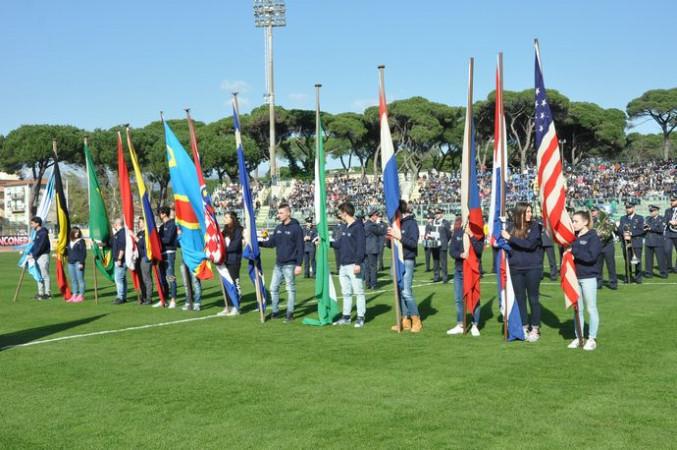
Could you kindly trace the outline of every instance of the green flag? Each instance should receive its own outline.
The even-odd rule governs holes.
[[[339,312],[336,291],[330,272],[328,260],[330,244],[326,208],[326,194],[325,161],[322,124],[319,124],[319,140],[316,147],[314,193],[315,217],[317,223],[318,241],[316,256],[315,296],[317,300],[319,320],[306,318],[303,323],[320,326],[331,324]]]
[[[95,259],[95,263],[98,269],[112,282],[114,278],[114,262],[112,252],[109,244],[110,238],[110,226],[104,202],[96,175],[91,152],[85,142],[84,149],[87,170],[88,184],[89,218],[89,233],[92,240],[92,249]]]

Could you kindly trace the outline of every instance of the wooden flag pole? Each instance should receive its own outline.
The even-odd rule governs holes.
[[[262,295],[261,282],[258,270],[258,267],[255,266],[255,284],[256,294],[259,312],[260,320],[261,323],[265,323],[265,316],[263,310],[263,300]]]
[[[466,121],[464,135],[464,146],[462,158],[466,156],[467,171],[466,174],[470,173],[470,165],[476,162],[470,158],[470,154],[466,155],[466,142],[469,150],[473,137],[472,135],[473,131],[472,117],[473,111],[473,88],[474,66],[474,59],[472,56],[469,61],[469,69],[468,92],[467,100]],[[464,232],[469,225],[468,201],[469,197],[469,187],[467,185],[465,195],[461,195],[462,201],[462,219],[466,222],[464,223],[463,246],[464,251],[468,256],[471,249],[470,237]],[[467,335],[467,297],[465,294],[463,300],[463,334]],[[469,175],[466,175],[466,181],[468,181]],[[470,123],[468,123],[468,117],[470,117]],[[467,263],[464,260],[464,265]],[[465,211],[465,218],[463,216]],[[463,202],[466,202],[464,206]]]
[[[20,275],[18,285],[17,285],[13,299],[12,303],[16,303],[17,298],[23,283],[24,278],[26,270],[26,266],[28,263],[26,262],[23,266]]]
[[[505,143],[503,143],[506,138],[505,134],[506,130],[503,129],[504,118],[503,93],[503,53],[499,51],[498,58],[498,64],[500,85],[496,87],[500,89],[500,104],[496,104],[495,108],[499,108],[499,120],[502,122],[498,124],[500,132],[501,141],[501,148]],[[499,177],[501,200],[500,216],[503,230],[505,229],[505,219],[506,215],[505,206],[505,190],[506,182],[504,178],[504,173],[507,162],[502,148],[499,149],[501,160],[501,168]],[[504,307],[503,323],[504,327],[504,339],[507,343],[508,337],[508,331],[509,323],[507,301],[507,278],[509,274],[506,273],[506,285],[503,289],[506,294],[503,299]],[[497,256],[501,257],[501,253],[506,251],[502,249],[499,249]]]
[[[574,303],[575,324],[578,336],[579,346],[579,348],[583,348],[584,342],[583,334],[582,331],[583,331],[581,325],[579,317],[579,309],[578,302]]]
[[[399,334],[402,330],[402,314],[400,302],[400,298],[396,260],[395,253],[395,243],[393,238],[391,238],[391,270],[393,282],[393,294],[395,306],[396,320],[396,328]],[[385,65],[379,65],[378,67],[380,79],[380,89],[385,101],[384,74]]]

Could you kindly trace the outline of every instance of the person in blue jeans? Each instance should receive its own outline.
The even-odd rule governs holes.
[[[84,300],[85,284],[84,275],[86,256],[86,246],[79,227],[72,227],[69,235],[70,241],[67,250],[68,271],[71,282],[71,286],[72,296],[65,302],[72,303],[79,303]]]
[[[581,331],[584,332],[584,314],[583,309],[587,310],[590,321],[589,326],[588,338],[585,342],[583,349],[589,351],[595,350],[597,346],[596,340],[599,326],[599,314],[597,308],[597,278],[599,274],[599,268],[597,261],[602,250],[602,243],[595,230],[589,228],[591,223],[590,214],[586,211],[577,211],[573,216],[573,227],[577,237],[571,247],[579,285],[581,290],[581,295],[578,300],[578,314]],[[573,324],[577,338],[570,343],[568,348],[578,348],[584,337],[579,336],[577,326]]]
[[[447,335],[458,335],[464,333],[463,320],[464,307],[463,306],[463,261],[467,258],[468,254],[464,248],[464,235],[467,234],[475,252],[479,255],[482,249],[483,242],[476,239],[468,227],[462,227],[461,221],[461,217],[458,215],[455,221],[451,238],[449,242],[449,254],[455,261],[454,286],[456,310],[457,312],[456,316],[457,322],[456,326],[447,331]],[[479,328],[480,310],[479,302],[472,313],[472,324],[470,332],[473,337],[480,336]]]
[[[112,229],[114,233],[113,237],[112,250],[114,261],[114,277],[117,293],[117,297],[114,301],[114,304],[122,304],[126,302],[127,286],[126,274],[127,270],[125,262],[126,234],[122,220],[118,218],[114,221]]]
[[[258,241],[261,247],[276,248],[276,259],[270,287],[272,304],[272,319],[279,317],[279,287],[284,277],[288,296],[285,323],[293,320],[296,290],[295,283],[295,276],[301,275],[304,249],[303,231],[298,221],[292,218],[290,206],[282,202],[278,207],[277,217],[280,223],[266,241]]]
[[[401,244],[404,263],[404,272],[400,294],[401,313],[402,313],[401,323],[390,328],[394,331],[408,330],[415,334],[422,330],[422,324],[418,308],[413,293],[413,275],[415,268],[415,260],[417,255],[419,235],[418,225],[405,200],[400,200],[399,206],[400,218],[400,229],[389,227],[387,232],[387,236],[391,241],[394,240]]]

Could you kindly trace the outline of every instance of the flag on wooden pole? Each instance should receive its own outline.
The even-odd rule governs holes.
[[[35,215],[39,217],[46,223],[48,213],[55,195],[55,180],[54,169],[49,178],[44,192]],[[39,283],[43,281],[42,276],[36,264],[35,260],[28,258],[33,246],[33,241],[35,237],[35,230],[31,230],[30,239],[28,243],[24,246],[18,265],[21,268],[27,265],[27,269],[31,276]]]
[[[125,259],[126,266],[131,273],[134,289],[138,292],[140,288],[140,283],[138,274],[136,271],[136,261],[138,258],[138,252],[134,230],[134,210],[128,168],[124,156],[121,134],[118,130],[117,135],[117,148],[118,180],[122,209],[123,220],[126,238]]]
[[[55,192],[56,202],[57,234],[57,239],[55,252],[56,254],[56,271],[57,285],[63,297],[67,299],[71,297],[71,293],[65,271],[65,262],[70,230],[70,221],[66,197],[63,186],[56,150],[56,141],[53,141],[54,159]]]

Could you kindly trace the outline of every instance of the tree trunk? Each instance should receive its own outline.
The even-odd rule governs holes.
[[[347,171],[346,165],[343,159],[343,155],[339,156],[339,159],[341,164],[343,168],[343,169]]]
[[[664,157],[664,161],[668,161],[670,157],[671,144],[669,135],[671,134],[668,131],[667,134],[664,130],[664,140],[663,145]]]

